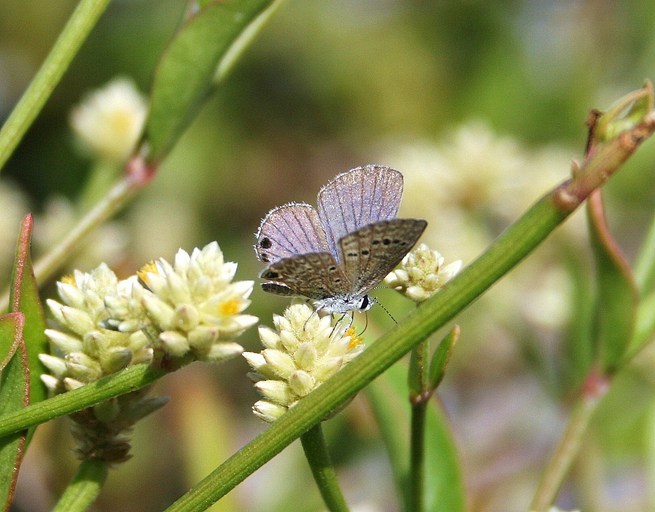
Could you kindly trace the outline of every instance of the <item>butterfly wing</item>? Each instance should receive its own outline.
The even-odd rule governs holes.
[[[416,219],[392,219],[371,224],[357,230],[345,236],[339,240],[339,247],[344,275],[351,277],[352,289],[348,291],[357,295],[367,293],[384,279],[398,264],[416,243],[427,225],[427,221]]]
[[[325,231],[330,251],[338,258],[340,257],[339,242],[342,238],[366,225],[395,218],[399,208],[403,189],[403,178],[400,172],[385,166],[369,165],[350,170],[337,176],[320,189],[318,196],[318,214]]]
[[[337,263],[333,255],[328,252],[318,252],[284,258],[273,263],[261,273],[260,277],[269,281],[262,285],[265,291],[282,295],[300,295],[317,300],[342,294],[351,289],[352,285],[348,280],[342,269]]]
[[[325,231],[321,224],[317,211],[310,205],[302,203],[290,203],[271,210],[262,221],[256,236],[255,252],[260,260],[265,263],[274,263],[280,260],[302,254],[329,252]]]

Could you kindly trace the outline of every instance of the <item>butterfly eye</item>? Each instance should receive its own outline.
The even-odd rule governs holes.
[[[362,311],[365,311],[369,309],[371,304],[370,300],[368,296],[369,295],[364,295],[361,299],[361,300],[357,307],[359,309]]]

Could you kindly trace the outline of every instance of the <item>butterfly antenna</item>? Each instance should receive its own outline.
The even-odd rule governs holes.
[[[398,324],[398,322],[384,305],[378,301],[376,301],[377,303],[386,313],[392,320],[395,324]]]

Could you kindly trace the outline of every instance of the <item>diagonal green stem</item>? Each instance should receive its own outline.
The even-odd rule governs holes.
[[[46,59],[0,131],[0,170],[2,168],[22,139],[25,133],[38,114],[91,30],[108,5],[109,0],[81,0]]]
[[[87,460],[82,462],[73,478],[56,505],[53,509],[53,512],[82,512],[87,510],[97,497],[107,477],[108,471],[108,466],[106,462],[97,460]]]
[[[64,416],[120,395],[145,387],[166,374],[165,370],[159,369],[143,364],[139,364],[94,382],[29,406],[21,410],[4,415],[0,419],[0,438],[17,431],[46,422],[57,417]]]
[[[322,429],[321,423],[318,423],[301,436],[301,441],[305,455],[310,465],[315,480],[325,504],[330,512],[347,512],[348,508],[337,479],[336,474],[329,455]]]

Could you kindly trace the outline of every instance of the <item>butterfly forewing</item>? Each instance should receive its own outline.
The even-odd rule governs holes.
[[[385,166],[368,165],[363,167],[356,168],[339,175],[322,187],[318,195],[318,213],[322,224],[325,230],[329,247],[336,257],[341,257],[338,248],[340,239],[366,225],[395,218],[400,204],[403,188],[403,178],[400,172]]]
[[[321,224],[316,210],[311,205],[300,203],[291,203],[277,208],[269,212],[262,222],[256,236],[257,240],[255,247],[258,258],[265,263],[274,263],[282,259],[302,254],[325,252],[329,252],[325,231]]]
[[[321,252],[294,256],[289,258],[285,258],[274,263],[261,273],[261,277],[270,281],[267,291],[281,292],[283,287],[287,287],[293,294],[305,296],[316,300],[339,295],[346,293],[351,290],[352,286],[333,256],[327,252]]]
[[[351,293],[357,294],[366,293],[380,283],[398,264],[402,259],[413,247],[423,232],[427,224],[425,220],[411,219],[393,219],[368,225],[342,238],[339,242],[344,274],[353,278]]]

